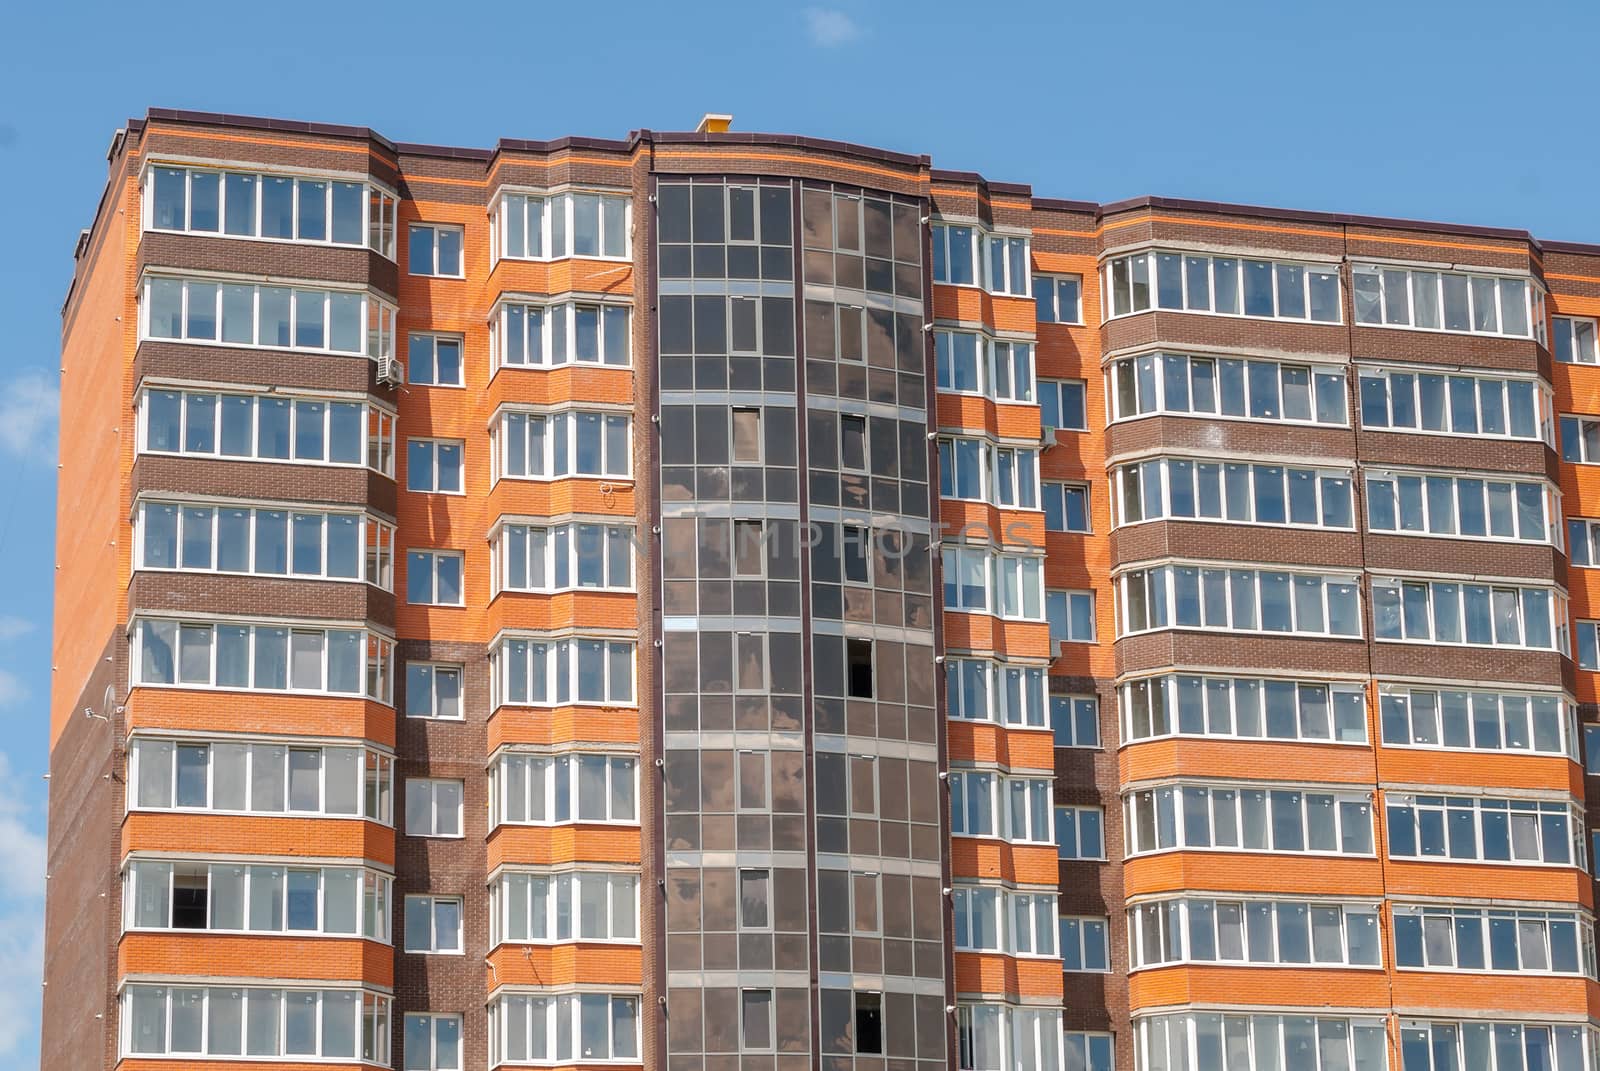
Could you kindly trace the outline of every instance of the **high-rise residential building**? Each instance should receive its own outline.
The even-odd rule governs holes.
[[[549,1065],[701,1071],[1600,1071],[1600,1015],[1585,757],[1600,761],[1600,250],[1511,231],[1149,198],[1104,205],[1051,199],[898,152],[726,129],[452,148],[394,143],[365,129],[155,110],[112,139],[106,192],[80,240],[64,320],[43,1061],[52,1070],[358,1066],[458,1071]]]

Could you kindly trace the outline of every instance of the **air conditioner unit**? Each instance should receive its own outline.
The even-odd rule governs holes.
[[[405,384],[405,369],[399,360],[392,357],[379,357],[376,362],[377,367],[376,374],[377,383],[397,387]]]
[[[1055,425],[1043,424],[1041,430],[1040,443],[1042,448],[1047,449],[1053,446],[1057,445],[1057,433],[1059,429]]]
[[[1064,641],[1057,639],[1050,640],[1050,655],[1052,661],[1058,660],[1062,655],[1064,646]]]

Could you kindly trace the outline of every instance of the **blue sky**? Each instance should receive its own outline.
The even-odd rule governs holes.
[[[0,259],[0,304],[9,327],[0,355],[0,689],[0,927],[0,1068],[36,1066],[52,568],[54,418],[59,321],[76,233],[88,223],[105,179],[104,153],[114,129],[152,105],[367,125],[396,140],[490,147],[498,137],[623,136],[632,128],[689,129],[704,111],[734,112],[736,129],[807,134],[932,155],[935,165],[1033,185],[1039,195],[1106,201],[1150,194],[1525,228],[1542,237],[1600,243],[1600,158],[1590,46],[1600,37],[1600,6],[1588,1],[1506,5],[1500,0],[1351,0],[1347,3],[1037,2],[716,2],[443,5],[463,19],[459,32],[443,33],[436,11],[415,3],[247,6],[248,29],[217,4],[172,0],[158,5],[24,4],[8,12],[6,62],[0,65],[0,181],[13,253]]]

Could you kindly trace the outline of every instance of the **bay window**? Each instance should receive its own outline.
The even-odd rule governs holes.
[[[1291,740],[1309,742],[1366,743],[1365,689],[1361,684],[1173,674],[1130,681],[1120,686],[1118,694],[1125,739],[1131,741],[1177,736]]]
[[[1388,854],[1392,859],[1426,859],[1444,862],[1505,863],[1584,868],[1585,861],[1583,813],[1569,803],[1545,800],[1390,793],[1386,799]]]
[[[1437,331],[1475,333],[1545,340],[1545,296],[1542,287],[1528,278],[1496,275],[1475,275],[1387,265],[1357,264],[1351,269],[1356,323],[1361,325],[1399,327]]]
[[[1326,575],[1268,569],[1226,568],[1183,563],[1128,571],[1117,578],[1122,635],[1169,628],[1203,628],[1245,632],[1268,632],[1335,637],[1360,637],[1361,631],[1358,578],[1344,575]]]
[[[388,1065],[390,1061],[390,998],[358,989],[296,989],[230,986],[127,984],[119,995],[120,1051],[125,1056],[313,1058]]]
[[[1026,666],[969,657],[950,657],[945,662],[949,717],[965,720],[987,721],[1017,727],[1043,728],[1047,727],[1046,710],[1047,670],[1041,666]]]
[[[1364,427],[1388,431],[1536,440],[1554,445],[1553,394],[1534,380],[1393,369],[1362,368],[1359,379],[1361,421]]]
[[[217,345],[262,347],[379,358],[393,357],[396,307],[365,291],[263,285],[212,279],[189,279],[160,275],[147,275],[141,287],[141,339],[205,342]]]
[[[502,192],[491,215],[496,240],[493,245],[497,256],[510,259],[557,259],[571,257],[606,259],[627,259],[630,255],[631,199],[624,194],[573,191],[548,195]]]
[[[1383,1071],[1388,1065],[1388,1043],[1385,1019],[1300,1015],[1188,1012],[1139,1017],[1134,1023],[1135,1049],[1141,1071],[1178,1071],[1185,1068],[1221,1068],[1227,1053],[1229,1071],[1352,1071]],[[1440,1065],[1438,1070],[1455,1069],[1455,1065]],[[1409,1062],[1405,1071],[1414,1071]]]
[[[576,941],[593,941],[634,943],[638,942],[639,882],[638,875],[590,871],[551,873],[504,871],[490,886],[491,946],[500,943],[554,943]]]
[[[1338,324],[1341,318],[1339,272],[1336,264],[1309,264],[1151,250],[1113,258],[1102,269],[1107,318],[1111,318],[1154,309],[1264,318],[1275,318]]]
[[[194,571],[340,580],[363,580],[391,591],[394,526],[364,515],[281,509],[255,509],[192,503],[144,501],[139,504],[135,521],[136,569]]]
[[[570,364],[629,366],[631,359],[631,306],[619,303],[575,302],[540,304],[509,302],[501,304],[491,322],[491,351],[496,367],[555,367]]]
[[[502,590],[548,592],[577,589],[633,591],[633,526],[576,523],[542,527],[518,524],[503,525],[492,547],[499,563],[496,572]],[[759,545],[759,539],[752,536],[751,542]]]
[[[490,1067],[504,1064],[639,1063],[639,997],[598,993],[539,995],[502,991],[488,1006]]]
[[[1159,458],[1120,466],[1112,472],[1116,523],[1124,525],[1159,519],[1208,520],[1248,524],[1277,525],[1353,529],[1355,525],[1351,489],[1351,471],[1183,458]]]
[[[392,192],[371,182],[332,178],[298,178],[237,171],[155,164],[144,175],[145,225],[146,229],[302,243],[369,247],[392,261],[395,257],[394,241],[397,198]]]
[[[1057,898],[1054,894],[1019,891],[984,885],[957,885],[952,894],[955,918],[956,948],[963,951],[998,952],[1021,956],[1055,957],[1057,934]]]
[[[392,879],[389,875],[356,867],[315,867],[237,862],[200,862],[136,859],[129,862],[123,872],[123,930],[184,930],[218,932],[288,933],[367,938],[388,943]]]
[[[318,628],[137,618],[130,629],[131,683],[136,686],[168,686],[364,696],[385,704],[391,701],[390,659],[394,642],[388,637],[358,629]]]
[[[388,476],[394,476],[395,415],[374,405],[353,401],[152,389],[139,396],[139,451],[231,459],[364,466]]]
[[[630,705],[634,704],[634,642],[581,638],[554,640],[507,638],[491,651],[491,678],[495,688],[494,705],[520,705],[543,706],[595,703],[609,705]]]
[[[1592,922],[1575,912],[1470,908],[1436,904],[1417,906],[1396,904],[1393,908],[1395,967],[1408,969],[1514,973],[1569,974],[1595,978],[1595,948]]]
[[[393,757],[371,749],[318,744],[252,743],[240,741],[177,739],[137,736],[129,744],[127,805],[130,810],[199,810],[240,813],[305,814],[332,817],[361,817],[392,826]]]
[[[1399,1031],[1400,1071],[1453,1071],[1457,1068],[1521,1071],[1525,1068],[1546,1071],[1591,1071],[1599,1064],[1600,1036],[1592,1026],[1567,1023],[1468,1020],[1452,1021],[1401,1019]]]
[[[1372,593],[1375,638],[1382,641],[1485,646],[1568,652],[1567,599],[1554,589],[1435,580],[1373,578]]]
[[[1107,373],[1113,420],[1124,420],[1151,414],[1184,415],[1341,426],[1346,424],[1346,373],[1343,366],[1290,364],[1266,360],[1203,357],[1166,353],[1154,353],[1114,361]]]
[[[1192,897],[1146,901],[1127,909],[1130,970],[1182,963],[1207,963],[1265,965],[1315,965],[1321,967],[1381,967],[1379,904],[1225,899]]]
[[[583,411],[559,411],[547,413],[508,411],[501,413],[494,429],[493,445],[498,457],[498,477],[541,480],[573,476],[628,478],[631,474],[631,418],[624,414]]]
[[[1373,854],[1372,804],[1365,792],[1187,784],[1135,791],[1124,796],[1126,850],[1129,855],[1175,850],[1210,850],[1256,852],[1335,854],[1369,856]]]
[[[1369,529],[1382,532],[1535,542],[1559,545],[1560,492],[1542,481],[1512,480],[1487,476],[1460,476],[1442,473],[1407,472],[1366,469]]]
[[[637,806],[637,760],[634,756],[593,753],[549,754],[506,753],[490,767],[491,816],[494,824],[532,824],[607,823],[636,824],[639,820]]]
[[[1380,720],[1384,745],[1397,747],[1520,752],[1578,758],[1575,706],[1559,694],[1521,694],[1479,690],[1439,689],[1411,685],[1379,684]]]

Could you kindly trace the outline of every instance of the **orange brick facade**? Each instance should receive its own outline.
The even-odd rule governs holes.
[[[1600,618],[1600,552],[1574,559],[1565,522],[1600,518],[1600,450],[1580,460],[1561,416],[1600,417],[1600,363],[1556,361],[1553,331],[1600,318],[1600,250],[1508,232],[1149,199],[1106,206],[1056,200],[877,149],[760,135],[635,133],[626,141],[503,142],[491,151],[394,144],[368,130],[153,110],[115,139],[105,197],[82,241],[64,320],[44,1067],[392,1067],[643,1066],[668,1071],[1074,1071],[1353,1067],[1448,1068],[1430,1024],[1518,1024],[1554,1039],[1553,1057],[1518,1033],[1531,1067],[1600,1071],[1592,885],[1584,737],[1600,699],[1581,624]],[[812,558],[795,568],[798,610],[707,609],[730,576],[734,601],[783,591],[780,567],[730,574],[698,527],[699,588],[670,571],[672,522],[852,523],[851,506],[817,491],[815,418],[899,419],[903,495],[856,509],[863,528],[907,520],[925,539],[925,566],[884,565],[827,620]],[[791,352],[755,347],[797,411],[798,493],[786,498],[768,438],[765,490],[697,514],[729,463],[676,470],[664,427],[674,405],[770,414],[782,390],[673,381],[664,298],[792,301]],[[390,583],[153,567],[144,510],[164,505],[358,514],[393,531]],[[160,168],[294,180],[355,185],[390,204],[393,248],[155,226],[154,174]],[[1172,623],[1129,627],[1128,577],[1190,567],[1354,576],[1359,635],[1292,635]],[[161,279],[351,295],[394,312],[391,353],[334,354],[318,346],[223,345],[184,305],[187,339],[156,337],[145,285]],[[1353,522],[1335,527],[1128,517],[1120,483],[1129,467],[1161,458],[1346,473]],[[392,466],[242,458],[189,445],[205,418],[185,418],[183,447],[152,447],[153,393],[362,408],[366,428],[391,419]],[[1285,905],[1374,915],[1375,962],[1296,959],[1245,962],[1140,944],[1131,920],[1178,901]],[[1303,367],[1342,382],[1338,422],[1122,412],[1118,367],[1163,355]],[[1360,727],[1344,738],[1195,728],[1133,735],[1132,690],[1169,676],[1213,682],[1298,682],[1359,692]],[[1369,527],[1367,478],[1390,471],[1539,483],[1560,503],[1544,542],[1389,535]],[[1278,294],[1305,269],[1338,278],[1333,319],[1164,309],[1151,275],[1147,309],[1118,310],[1116,262],[1145,253],[1287,264]],[[1391,642],[1373,591],[1390,579],[1548,591],[1565,650]],[[1555,434],[1541,439],[1376,431],[1362,419],[1364,371],[1532,382]],[[783,192],[786,274],[672,273],[661,184]],[[1517,282],[1545,323],[1519,335],[1370,325],[1356,289],[1364,266]],[[1452,691],[1560,699],[1560,746],[1416,746],[1393,739],[1393,695]],[[1192,844],[1198,788],[1216,799],[1337,799],[1370,822],[1368,847],[1226,850]],[[1446,969],[1401,963],[1411,920],[1441,910],[1551,919],[1546,959],[1571,918],[1580,965]],[[1507,800],[1567,816],[1565,862],[1553,816],[1537,827],[1538,860],[1397,850],[1393,816],[1436,797],[1479,802],[1439,843]],[[510,527],[617,525],[631,532],[625,584],[512,589]],[[916,212],[920,247],[884,291],[812,275],[818,251],[847,260],[852,239],[812,227],[818,201]],[[625,361],[513,364],[503,305],[627,308]],[[512,421],[582,412],[626,421],[626,465],[528,480],[508,468]],[[626,253],[521,258],[508,252],[506,198],[611,197]],[[223,634],[240,626],[327,637],[312,695],[224,682]],[[212,1042],[233,993],[369,1009],[347,1053],[326,1024],[298,1049],[292,1009],[236,1052]],[[1038,607],[1003,612],[998,563],[982,610],[946,606],[954,546],[1039,564]],[[993,666],[992,711],[1006,671],[1040,674],[1044,721],[959,713],[944,674],[972,661]],[[949,333],[1030,348],[1024,390],[954,389],[940,349]],[[811,317],[894,309],[918,334],[896,355],[854,371]],[[768,630],[800,663],[764,667],[766,686],[712,686],[710,633]],[[985,495],[960,493],[939,449],[962,438],[1032,457],[1031,491],[996,494],[1000,462],[986,460]],[[1080,307],[1041,318],[1029,286],[982,285],[991,242],[1025,241],[1025,276],[1076,279]],[[1207,1023],[1338,1022],[1315,1052],[1253,1042],[1212,1058]],[[521,881],[555,892],[574,877],[632,891],[606,921],[521,906]],[[274,924],[219,925],[224,875],[249,870],[252,890],[292,875]],[[570,1017],[604,996],[604,1053],[562,1049],[522,1016]],[[459,554],[460,600],[447,606],[413,601],[413,551]],[[822,636],[869,645],[867,690],[823,691]],[[408,717],[410,668],[457,671],[456,717]],[[409,440],[460,443],[459,492],[421,489]],[[817,891],[831,868],[882,897],[837,935]],[[413,334],[459,339],[460,384],[415,383]],[[415,225],[460,235],[460,273],[424,275],[409,241]],[[412,912],[458,903],[451,949],[410,950]],[[585,699],[576,650],[587,643],[633,661]],[[525,672],[573,675],[546,699],[520,701],[522,644],[551,646]],[[1082,399],[1082,426],[1046,430],[1040,398],[1063,382]],[[359,633],[364,685],[332,688],[335,634]],[[218,652],[164,670],[150,621]],[[972,236],[973,283],[940,277],[949,227]],[[453,800],[416,829],[414,784],[458,784]],[[1081,485],[1081,524],[1047,525],[1044,497]],[[820,754],[852,769],[850,805],[830,811]],[[974,941],[967,895],[1001,904],[995,942]],[[207,1036],[189,1049],[179,1002],[203,990]],[[1054,905],[1030,952],[1010,904]],[[312,932],[294,933],[294,875],[315,884]],[[1065,636],[1048,592],[1093,598]],[[990,830],[962,808],[977,784],[994,786]],[[1026,816],[1036,782],[1046,784],[1053,839]],[[686,636],[700,637],[697,685],[674,659]],[[736,888],[757,872],[772,884],[757,912]],[[249,752],[249,790],[230,782],[224,757]],[[1007,1015],[1004,1042],[975,1025],[986,1008]],[[1010,1030],[1043,1009],[1048,1040]],[[917,507],[914,473],[926,446],[928,503]],[[348,927],[331,898],[355,874]],[[403,385],[382,372],[390,354],[414,372]],[[676,771],[693,754],[692,807]],[[846,843],[825,841],[835,812]]]

